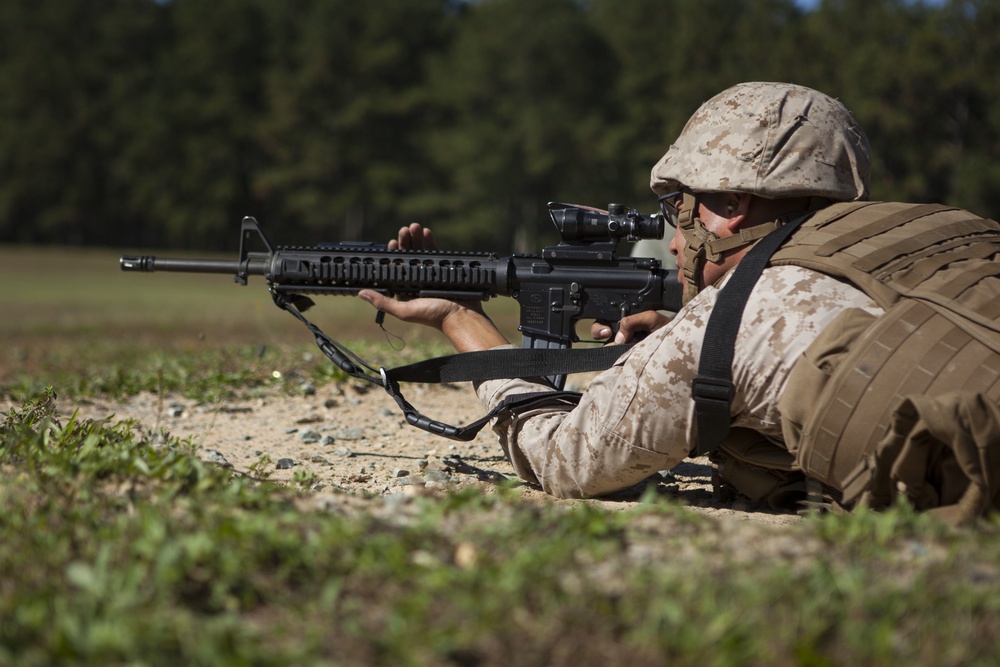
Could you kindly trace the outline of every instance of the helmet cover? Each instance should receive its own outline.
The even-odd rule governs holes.
[[[743,192],[771,199],[807,196],[842,201],[867,200],[869,196],[870,146],[865,133],[844,105],[827,95],[803,86],[785,83],[750,82],[736,85],[720,93],[703,104],[688,121],[678,138],[652,170],[650,186],[659,195],[679,190],[682,185],[696,192]]]

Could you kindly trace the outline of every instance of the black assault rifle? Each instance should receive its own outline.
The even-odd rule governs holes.
[[[580,340],[574,328],[580,320],[603,320],[617,329],[618,320],[630,314],[650,310],[679,311],[682,291],[675,271],[663,269],[658,259],[618,256],[619,241],[662,238],[665,224],[661,215],[645,216],[620,204],[611,204],[607,212],[577,205],[550,203],[547,210],[562,240],[539,254],[502,256],[486,252],[389,250],[385,244],[348,242],[322,243],[308,247],[275,247],[254,218],[243,218],[238,260],[171,259],[148,256],[122,256],[121,270],[144,272],[162,271],[230,274],[243,286],[250,275],[262,275],[276,304],[301,320],[314,333],[319,348],[346,373],[383,386],[392,394],[414,425],[456,439],[471,440],[470,427],[457,428],[422,417],[398,395],[398,381],[453,382],[474,379],[547,376],[556,388],[561,388],[565,373],[607,367],[623,348],[604,348],[599,360],[567,362],[569,348]],[[520,330],[524,354],[517,358],[487,353],[468,353],[389,370],[370,367],[317,328],[301,314],[314,304],[307,295],[355,295],[362,289],[372,289],[391,296],[428,297],[484,301],[497,296],[513,297],[520,305]],[[263,244],[265,251],[249,250],[255,240]]]

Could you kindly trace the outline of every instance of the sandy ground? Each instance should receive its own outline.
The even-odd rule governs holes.
[[[306,396],[289,396],[276,390],[258,398],[204,404],[176,395],[141,394],[123,401],[89,399],[70,405],[60,402],[63,419],[77,409],[79,418],[133,420],[154,440],[166,435],[192,441],[200,457],[248,474],[266,471],[272,480],[291,481],[296,474],[313,473],[316,494],[349,493],[361,498],[394,494],[445,493],[447,488],[471,484],[490,485],[515,476],[488,426],[471,442],[457,442],[432,435],[407,424],[394,401],[377,387],[361,383],[324,385]],[[646,482],[698,512],[777,525],[798,522],[798,515],[774,513],[765,508],[748,506],[745,501],[721,502],[712,496],[710,463],[705,459],[693,459]],[[439,385],[406,385],[404,395],[421,413],[456,425],[475,421],[484,411],[469,386]],[[644,490],[641,486],[597,502],[610,507],[629,507]],[[533,485],[520,485],[522,496],[546,502],[573,502],[554,499]]]

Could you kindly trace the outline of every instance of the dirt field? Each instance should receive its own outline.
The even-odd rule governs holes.
[[[328,494],[347,492],[362,497],[404,494],[439,493],[451,486],[474,484],[489,485],[515,476],[488,426],[470,443],[460,443],[438,437],[408,425],[392,399],[371,384],[326,384],[308,395],[292,397],[276,392],[259,398],[202,405],[180,396],[145,394],[120,402],[97,399],[61,406],[65,418],[78,408],[80,418],[124,420],[135,419],[154,441],[166,434],[194,442],[201,457],[246,473],[265,455],[271,460],[264,469],[271,472],[271,479],[291,481],[296,474],[314,473],[317,503]],[[740,501],[726,505],[712,496],[710,463],[705,459],[694,459],[648,481],[698,512],[776,525],[797,522],[798,515],[776,514],[765,508],[753,508]],[[409,401],[427,416],[457,424],[468,423],[483,415],[482,407],[469,387],[446,385],[410,385],[403,391]],[[645,488],[640,486],[599,502],[610,507],[629,507]],[[546,502],[572,502],[556,500],[530,484],[519,487],[525,497]]]

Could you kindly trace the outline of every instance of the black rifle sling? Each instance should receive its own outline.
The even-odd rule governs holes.
[[[547,376],[608,369],[631,345],[609,345],[595,348],[567,348],[561,349],[527,348],[497,349],[456,354],[429,359],[386,371],[389,376],[397,381],[410,382],[449,382],[480,381],[509,378],[542,378]]]
[[[408,423],[424,430],[452,439],[464,441],[471,440],[494,417],[505,412],[517,413],[546,405],[560,404],[575,405],[580,397],[580,393],[558,390],[509,395],[496,407],[477,421],[462,427],[453,426],[427,418],[414,409],[403,397],[399,389],[399,382],[426,382],[431,383],[477,381],[510,378],[535,378],[539,380],[551,374],[563,375],[568,373],[608,369],[630,346],[617,345],[586,349],[535,349],[523,348],[499,349],[462,353],[435,358],[392,369],[381,369],[385,388],[404,412]]]
[[[577,392],[551,391],[510,395],[482,418],[466,426],[454,426],[428,418],[420,413],[403,397],[399,386],[400,382],[442,383],[525,377],[540,378],[551,375],[608,369],[632,345],[619,345],[579,349],[558,349],[524,348],[500,349],[456,354],[430,359],[393,369],[375,369],[342,345],[332,339],[300,312],[312,303],[298,297],[271,291],[275,304],[292,314],[313,333],[318,347],[334,364],[348,375],[383,387],[402,409],[408,423],[429,432],[455,440],[470,441],[494,417],[505,412],[520,412],[544,405],[561,404],[568,405],[575,404],[581,395]]]
[[[726,284],[720,291],[706,328],[699,364],[698,374],[692,382],[692,395],[695,403],[696,445],[692,454],[698,456],[711,453],[723,442],[729,433],[731,420],[730,409],[734,391],[732,380],[732,363],[734,358],[736,338],[748,298],[772,256],[794,231],[813,214],[809,213],[780,227],[763,238],[743,257]]]

